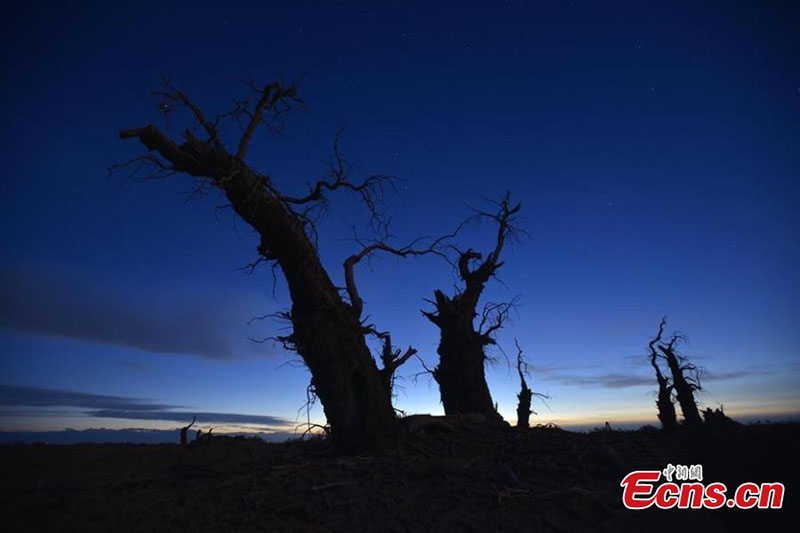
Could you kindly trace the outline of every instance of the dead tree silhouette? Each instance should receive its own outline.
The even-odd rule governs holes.
[[[380,333],[383,341],[380,357],[382,364],[380,371],[381,380],[386,391],[391,399],[394,393],[394,386],[396,375],[396,370],[418,352],[410,345],[404,353],[401,349],[395,349],[392,344],[390,333]]]
[[[498,260],[507,240],[514,237],[519,230],[515,225],[515,216],[521,209],[521,203],[512,205],[509,192],[499,201],[494,203],[497,212],[476,211],[475,219],[490,219],[498,225],[495,246],[482,262],[482,254],[471,249],[459,253],[456,262],[457,274],[464,286],[451,297],[440,290],[435,290],[433,303],[436,311],[422,313],[440,329],[439,363],[431,372],[439,385],[442,404],[447,415],[470,413],[482,413],[491,421],[502,421],[494,405],[485,377],[486,345],[496,344],[493,335],[501,327],[514,303],[485,304],[479,327],[474,326],[477,306],[486,283],[504,263]],[[471,268],[474,261],[479,263]]]
[[[186,426],[181,428],[180,432],[180,436],[181,444],[184,446],[188,445],[189,441],[188,440],[188,431],[194,424],[196,420],[196,416],[194,416],[192,421]]]
[[[517,396],[518,400],[517,415],[517,428],[526,429],[530,427],[530,414],[538,414],[532,408],[532,400],[534,396],[545,399],[550,397],[541,393],[535,393],[529,388],[525,377],[528,373],[528,365],[523,356],[523,352],[516,338],[515,343],[517,350],[517,359],[516,366],[520,381],[520,391]]]
[[[658,364],[659,354],[656,348],[657,343],[661,343],[664,327],[666,323],[666,318],[662,318],[657,334],[648,344],[649,350],[649,361],[655,372],[657,380],[658,386],[657,398],[656,403],[658,411],[658,418],[665,430],[672,431],[677,425],[677,420],[673,397],[672,396],[673,388],[672,384],[668,378],[664,376]]]
[[[721,406],[713,410],[709,407],[702,412],[702,414],[705,424],[710,425],[738,425],[739,423],[734,421],[724,413],[724,406],[720,405]]]
[[[192,443],[196,446],[206,443],[210,442],[212,438],[212,433],[214,428],[212,426],[207,432],[203,433],[202,429],[198,429],[196,433],[194,442]]]
[[[279,133],[290,110],[304,105],[294,84],[272,83],[259,87],[251,86],[251,96],[237,103],[232,111],[209,119],[189,97],[166,82],[164,90],[158,93],[165,116],[183,109],[195,124],[186,129],[181,140],[173,140],[154,125],[121,130],[120,139],[137,139],[149,152],[111,169],[126,167],[147,172],[147,177],[160,178],[181,174],[193,178],[197,186],[193,194],[200,195],[209,187],[220,190],[236,214],[254,229],[260,237],[257,263],[266,262],[281,270],[288,284],[292,305],[286,316],[291,321],[292,333],[275,339],[299,354],[311,373],[311,387],[321,401],[336,449],[343,452],[355,452],[393,447],[398,434],[396,416],[382,378],[364,338],[374,331],[362,318],[363,302],[358,292],[353,269],[359,261],[377,251],[405,257],[433,252],[439,241],[424,249],[390,247],[383,238],[374,240],[344,262],[347,302],[318,257],[316,223],[330,192],[342,190],[356,194],[366,207],[375,226],[385,228],[386,220],[379,211],[385,185],[391,185],[392,176],[372,175],[357,183],[350,180],[347,165],[339,150],[339,133],[335,137],[329,175],[315,182],[304,196],[283,193],[269,174],[258,172],[246,161],[255,133],[260,128]],[[242,128],[241,136],[232,143],[226,143],[220,133],[220,121],[238,122]]]
[[[660,338],[667,318],[663,317],[661,323],[658,338],[651,343],[661,352],[659,356],[667,364],[672,378],[671,382],[677,401],[681,408],[684,424],[695,425],[703,423],[694,397],[695,391],[702,390],[700,379],[701,369],[689,362],[688,358],[676,352],[676,343],[687,340],[685,335],[675,332],[665,344]]]

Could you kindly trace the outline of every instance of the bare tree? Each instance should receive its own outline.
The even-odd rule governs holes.
[[[382,366],[380,373],[381,379],[385,389],[391,398],[394,392],[394,387],[397,369],[417,353],[416,349],[410,346],[404,352],[400,349],[395,349],[392,344],[391,337],[387,332],[381,335],[383,340],[382,349],[380,355]]]
[[[529,374],[528,364],[523,356],[523,352],[516,338],[515,345],[517,349],[517,357],[516,366],[520,381],[520,391],[517,396],[518,397],[517,418],[517,428],[526,429],[530,427],[530,414],[537,414],[532,408],[532,401],[533,397],[537,397],[541,399],[550,399],[548,395],[532,391],[529,387],[525,376]]]
[[[530,424],[529,420],[532,412],[531,405],[533,394],[532,390],[528,386],[525,377],[527,370],[527,364],[523,357],[523,351],[515,338],[515,344],[517,348],[517,359],[516,366],[520,381],[520,391],[517,396],[518,397],[517,418],[517,428],[525,429],[529,428]]]
[[[196,416],[193,416],[193,420],[188,425],[181,428],[180,433],[180,438],[182,446],[186,446],[189,444],[188,437],[188,430],[193,426],[196,421]]]
[[[700,379],[701,370],[684,356],[676,353],[676,344],[680,341],[686,341],[685,335],[675,332],[667,342],[662,342],[661,338],[666,320],[665,316],[661,322],[657,337],[650,342],[651,358],[651,363],[657,370],[657,378],[662,373],[654,361],[659,358],[666,363],[672,377],[671,384],[668,388],[670,392],[674,391],[675,397],[680,406],[685,424],[694,425],[703,423],[694,396],[695,391],[702,390]],[[659,384],[659,402],[662,396],[661,384]],[[658,357],[654,355],[654,346],[659,350]],[[668,378],[664,378],[662,374],[661,379],[668,380],[664,383],[669,384]],[[665,405],[665,410],[670,408]]]
[[[357,289],[353,269],[359,260],[375,252],[386,252],[401,256],[424,253],[411,247],[394,249],[383,241],[371,243],[344,263],[347,302],[321,262],[316,244],[315,211],[323,208],[327,193],[342,190],[356,194],[368,209],[373,223],[381,228],[385,223],[378,208],[384,186],[391,182],[390,176],[372,175],[359,182],[352,182],[339,148],[339,134],[335,140],[329,176],[315,181],[304,195],[289,195],[279,190],[271,176],[257,171],[246,161],[256,130],[280,131],[284,119],[291,109],[303,105],[295,86],[277,82],[258,87],[251,86],[251,98],[236,103],[233,111],[209,119],[188,96],[167,84],[161,95],[161,107],[166,115],[183,109],[196,123],[184,132],[182,140],[173,140],[153,124],[120,131],[120,139],[137,139],[149,152],[116,167],[143,168],[152,177],[166,177],[181,173],[194,179],[198,195],[210,186],[221,191],[236,214],[259,234],[259,260],[277,265],[286,279],[293,305],[286,315],[292,326],[292,333],[277,339],[297,352],[311,373],[311,388],[321,400],[337,450],[348,452],[382,449],[394,446],[398,433],[395,413],[380,373],[364,338],[370,331],[362,319],[363,303]],[[220,133],[220,122],[226,120],[239,122],[242,133],[234,143],[225,143]]]
[[[663,334],[663,330],[666,322],[666,318],[662,318],[657,335],[652,339],[648,345],[649,349],[649,361],[656,374],[658,386],[657,398],[656,403],[658,411],[658,418],[665,430],[673,430],[677,425],[677,421],[673,397],[672,396],[673,387],[668,377],[664,376],[658,364],[659,354],[656,348],[656,344],[660,342]]]
[[[521,209],[521,203],[512,205],[509,192],[498,202],[494,202],[496,212],[476,211],[477,220],[488,219],[497,224],[495,248],[484,259],[482,254],[471,249],[458,253],[456,264],[458,276],[463,285],[452,297],[446,295],[440,290],[435,290],[433,303],[436,310],[422,313],[440,329],[439,363],[432,372],[440,388],[441,399],[446,414],[482,413],[490,420],[498,421],[502,420],[494,405],[485,377],[486,347],[494,343],[493,334],[502,327],[513,304],[487,304],[484,308],[479,326],[475,326],[476,310],[485,285],[503,264],[499,259],[504,246],[509,237],[514,237],[518,230],[514,224],[515,216]]]
[[[694,396],[694,392],[702,389],[700,381],[700,371],[694,364],[690,363],[686,357],[675,353],[675,343],[686,338],[679,334],[674,334],[666,345],[659,345],[658,349],[662,352],[672,375],[672,380],[677,400],[680,405],[685,424],[693,425],[700,424],[702,420]]]
[[[724,413],[724,406],[721,405],[717,408],[712,410],[710,407],[706,408],[702,413],[705,424],[710,425],[720,425],[727,424],[725,425],[738,424]]]

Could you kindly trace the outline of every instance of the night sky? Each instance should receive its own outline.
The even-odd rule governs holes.
[[[117,140],[118,130],[162,121],[153,91],[165,73],[211,114],[223,113],[248,92],[244,81],[297,80],[308,109],[292,114],[282,139],[261,132],[248,157],[254,168],[271,173],[283,191],[299,193],[326,171],[336,129],[343,127],[342,149],[357,176],[377,172],[397,175],[400,190],[385,201],[398,246],[418,236],[447,234],[475,208],[509,190],[523,205],[521,224],[531,237],[505,250],[501,281],[491,281],[483,301],[519,299],[519,310],[497,340],[511,357],[517,338],[534,368],[528,384],[552,397],[532,421],[584,426],[655,423],[655,381],[644,354],[662,316],[691,339],[681,350],[707,369],[701,403],[742,419],[791,417],[800,412],[798,328],[800,279],[800,2],[575,2],[431,3],[265,2],[239,7],[161,2],[148,7],[128,5],[8,7],[2,21],[2,184],[0,290],[0,431],[177,426],[186,412],[209,413],[202,422],[227,429],[292,427],[305,400],[309,374],[278,346],[247,340],[280,333],[281,323],[248,320],[289,306],[285,284],[265,267],[248,276],[239,269],[256,258],[257,237],[213,195],[187,202],[188,177],[146,183],[106,173],[109,166],[143,153],[138,142]],[[439,330],[420,315],[436,287],[452,292],[453,270],[437,258],[377,258],[357,270],[366,313],[400,345],[413,344],[431,367],[435,364]],[[356,249],[350,226],[365,223],[368,215],[345,193],[336,193],[321,226],[321,255],[335,281],[342,284],[342,260]],[[398,407],[411,413],[442,413],[437,389],[415,360],[402,368]],[[496,348],[497,364],[488,369],[489,386],[503,416],[514,422],[518,381]],[[459,239],[463,247],[490,248],[494,227],[469,226]]]

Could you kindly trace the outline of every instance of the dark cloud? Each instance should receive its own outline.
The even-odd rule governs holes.
[[[289,426],[289,421],[281,417],[268,415],[253,415],[230,413],[216,413],[185,411],[175,411],[179,406],[153,402],[149,400],[31,387],[0,385],[0,407],[34,407],[38,408],[57,407],[67,407],[87,409],[82,414],[91,417],[174,422],[189,422],[195,415],[199,423],[228,425],[233,424],[255,424],[264,426],[285,427]],[[12,411],[4,410],[2,414],[16,416],[31,416],[30,412],[20,410]],[[69,413],[71,417],[76,413]]]
[[[573,371],[579,369],[583,370],[598,369],[603,368],[603,366],[598,364],[587,364],[578,366],[574,364],[552,364],[538,365],[534,364],[530,365],[531,371],[536,374],[543,375],[557,375],[566,371]]]
[[[155,411],[176,407],[171,405],[156,403],[147,400],[58,390],[32,387],[0,385],[0,406],[54,407],[72,407],[94,409],[124,410],[132,412],[136,411],[140,412]]]
[[[800,369],[799,363],[788,363],[786,364],[778,364],[750,365],[740,369],[724,371],[716,371],[705,369],[701,375],[702,379],[706,381],[720,381],[737,379],[746,377],[797,373]]]
[[[129,289],[126,295],[124,291],[103,289],[96,283],[83,279],[76,279],[16,270],[3,270],[0,276],[0,328],[78,339],[84,341],[126,346],[157,353],[182,353],[214,358],[236,357],[245,353],[264,353],[265,348],[246,340],[254,332],[245,325],[249,316],[240,303],[211,296],[205,291],[178,293],[171,287],[160,290],[153,288],[147,291]]]
[[[653,385],[655,378],[631,374],[615,373],[609,373],[590,376],[557,374],[551,375],[549,379],[557,381],[562,384],[572,386],[584,386],[610,388],[615,389],[646,385]]]
[[[647,354],[641,354],[639,355],[630,355],[621,357],[622,364],[627,367],[640,368],[643,366],[649,366],[649,360],[650,356]],[[710,359],[710,356],[696,355],[688,355],[689,359],[694,362],[696,362]]]
[[[256,424],[266,426],[286,427],[290,422],[281,417],[266,415],[252,415],[225,413],[159,411],[98,410],[87,414],[93,417],[156,421],[190,422],[195,415],[199,424]]]
[[[570,372],[578,370],[577,366],[555,365],[534,368],[534,373],[540,373],[547,381],[554,381],[567,386],[577,386],[611,388],[615,389],[647,385],[648,386],[655,386],[655,376],[633,373],[607,373],[588,375]],[[788,365],[751,366],[740,369],[719,372],[702,369],[701,380],[710,382],[732,380],[752,376],[758,376],[797,371],[797,365]],[[592,368],[591,366],[581,366],[580,371]],[[627,360],[628,356],[622,359]]]
[[[752,370],[737,370],[739,371],[717,372],[712,372],[706,371],[701,374],[702,381],[720,381],[736,379],[753,375],[762,375],[769,372],[759,371],[755,372]]]
[[[539,375],[548,381],[556,382],[564,385],[611,388],[621,388],[645,385],[651,384],[655,379],[644,375],[629,373],[615,373],[583,374],[578,371],[599,370],[607,367],[597,364],[577,365],[533,365],[532,372]]]

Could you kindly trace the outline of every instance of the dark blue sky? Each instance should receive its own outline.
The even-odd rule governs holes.
[[[187,179],[142,183],[105,175],[108,166],[142,153],[138,144],[117,140],[117,130],[160,120],[156,100],[148,96],[165,72],[211,114],[225,111],[247,92],[242,80],[296,79],[309,108],[289,118],[286,139],[261,135],[250,154],[252,166],[270,172],[282,188],[296,192],[325,171],[335,130],[344,125],[343,151],[359,172],[387,172],[402,178],[400,194],[387,201],[399,245],[417,236],[446,233],[486,198],[496,198],[508,188],[523,204],[523,225],[532,238],[507,250],[502,280],[489,288],[487,299],[521,298],[519,313],[498,340],[510,352],[517,337],[534,365],[533,387],[554,397],[539,418],[566,423],[655,419],[651,376],[643,355],[662,314],[693,340],[684,350],[708,369],[706,405],[724,404],[733,415],[776,415],[800,411],[797,323],[800,306],[800,5],[793,3],[554,2],[421,3],[277,2],[237,6],[169,2],[143,6],[16,6],[3,19],[3,143],[0,368],[3,429],[151,425],[152,421],[87,417],[68,393],[108,396],[153,401],[167,408],[294,419],[305,398],[306,371],[281,365],[290,358],[275,346],[250,344],[247,337],[274,334],[278,325],[247,319],[288,306],[280,279],[273,299],[269,269],[247,276],[236,270],[255,258],[256,237],[212,196],[186,204]],[[413,343],[433,365],[438,331],[418,313],[434,289],[452,287],[450,267],[439,261],[378,259],[358,272],[367,312],[401,344]],[[332,275],[341,282],[341,260],[355,249],[348,227],[366,217],[345,194],[335,196],[322,229],[322,256]],[[434,386],[408,379],[398,405],[412,412],[441,412]],[[502,414],[513,420],[517,382],[502,364],[488,372]],[[489,246],[490,227],[472,228],[461,237],[465,246]],[[19,386],[35,387],[38,403],[19,393]],[[420,370],[416,362],[403,369],[407,376]]]

